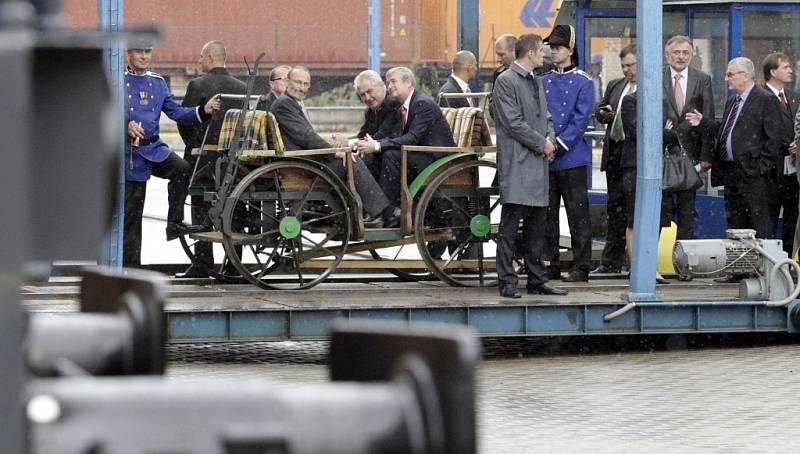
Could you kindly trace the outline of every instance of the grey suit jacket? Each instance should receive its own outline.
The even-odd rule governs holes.
[[[284,93],[275,100],[272,105],[270,111],[276,117],[284,144],[286,151],[318,149],[331,147],[329,143],[320,137],[306,118],[298,101],[293,98],[286,93]]]
[[[553,136],[552,127],[549,121],[545,95],[541,80],[538,76],[534,83],[522,67],[514,63],[510,68],[499,76],[494,86],[492,108],[497,130],[497,156],[501,202],[538,207],[549,207],[549,165],[543,155],[546,138]]]
[[[674,93],[674,83],[669,66],[665,69],[663,78],[664,98],[664,117],[671,120],[674,128],[687,152],[693,159],[711,162],[713,158],[714,139],[702,134],[685,119],[686,113],[696,110],[702,113],[704,118],[715,118],[714,101],[712,93],[712,81],[709,75],[692,67],[688,68],[687,86],[684,106],[681,112],[677,111]]]

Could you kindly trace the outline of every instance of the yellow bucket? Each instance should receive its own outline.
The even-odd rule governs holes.
[[[661,228],[658,247],[658,252],[657,269],[660,274],[664,275],[671,274],[675,274],[672,258],[672,253],[677,237],[677,225],[673,222],[671,222],[670,226]]]

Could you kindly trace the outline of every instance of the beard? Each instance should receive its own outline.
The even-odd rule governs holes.
[[[296,90],[292,87],[287,87],[286,91],[289,95],[298,100],[304,100],[305,96],[307,95]]]

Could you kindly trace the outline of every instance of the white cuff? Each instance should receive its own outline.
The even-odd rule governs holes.
[[[379,141],[375,141],[375,151],[380,151],[381,147],[380,148],[380,143]]]
[[[354,139],[349,139],[348,144],[348,148],[354,148],[357,143],[360,140],[357,138],[352,138]]]

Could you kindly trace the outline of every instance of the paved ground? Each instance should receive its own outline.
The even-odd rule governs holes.
[[[480,453],[591,452],[795,452],[800,432],[796,420],[800,413],[797,403],[799,344],[767,347],[692,350],[574,356],[536,357],[484,361],[478,371],[478,409]],[[213,378],[221,380],[266,378],[280,386],[300,386],[328,381],[325,366],[310,364],[190,364],[172,362],[167,373],[173,379]],[[316,342],[304,350],[312,358],[318,358],[321,346]],[[287,343],[283,346],[289,350],[303,344]]]

